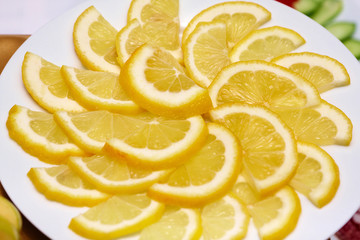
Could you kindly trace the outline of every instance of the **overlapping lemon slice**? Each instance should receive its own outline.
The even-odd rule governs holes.
[[[47,168],[31,168],[29,172],[28,171],[28,176],[37,190],[50,200],[60,202],[67,205],[74,206],[93,206],[107,199],[110,195],[104,193],[97,190],[90,184],[83,180],[73,171],[66,165],[59,165],[59,166]]]
[[[116,47],[118,55],[118,60],[121,66],[123,65],[134,51],[144,43],[148,43],[171,53],[177,60],[181,61],[182,57],[182,51],[181,53],[179,34],[180,30],[179,21],[179,0],[135,0],[131,2],[128,12],[128,24],[122,29],[121,29],[116,38]]]
[[[164,183],[156,183],[149,188],[148,195],[155,199],[166,203],[180,205],[188,207],[200,206],[224,195],[230,190],[235,181],[240,170],[241,152],[238,142],[234,135],[223,126],[209,122],[208,126],[209,130],[209,134],[205,145],[182,165],[172,172]]]
[[[281,118],[293,131],[297,140],[303,141],[320,145],[330,145],[334,144],[341,145],[349,145],[352,139],[352,134],[353,126],[351,120],[347,117],[345,113],[335,106],[321,99],[321,103],[318,106],[296,110],[292,109],[277,111],[277,112]]]
[[[182,37],[182,43],[185,43],[189,36],[194,30],[199,23],[204,22],[211,22],[218,21],[226,23],[226,37],[228,45],[230,48],[234,45],[251,31],[255,29],[271,19],[271,13],[266,9],[260,5],[251,2],[236,1],[232,2],[226,2],[217,4],[205,9],[199,13],[192,19],[184,30]]]
[[[262,240],[274,240],[283,239],[292,232],[297,224],[301,211],[300,201],[296,193],[290,187],[286,186],[274,194],[252,205],[248,206],[249,211],[252,218],[258,231],[259,235]]]
[[[45,162],[53,164],[59,164],[65,162],[66,157],[73,155],[77,156],[81,156],[85,155],[85,152],[72,142],[54,120],[52,114],[37,111],[33,111],[27,108],[18,105],[14,105],[9,112],[9,115],[6,123],[10,137],[16,141],[25,151]]]
[[[274,110],[277,109],[297,109],[309,106],[314,106],[320,104],[320,95],[314,86],[297,74],[283,67],[263,61],[245,61],[231,64],[223,69],[209,87],[209,93],[214,107],[218,106],[225,103],[232,103],[234,102],[252,104],[260,104]]]
[[[246,208],[238,199],[231,195],[227,195],[222,198],[216,201],[204,206],[202,209],[201,216],[203,232],[202,233],[202,239],[205,240],[215,239],[219,240],[236,239],[241,239],[245,237],[247,232],[250,217]]]
[[[321,208],[330,202],[336,194],[340,182],[338,166],[330,155],[316,145],[302,142],[297,142],[299,165],[294,176],[291,180],[289,184],[291,186],[297,191],[303,194],[316,206]]]
[[[141,231],[139,239],[142,240],[168,239],[179,239],[186,240],[199,239],[201,232],[201,225],[200,214],[198,210],[167,206],[165,211],[163,215],[160,220],[145,228]]]
[[[94,6],[91,6],[80,14],[74,25],[73,34],[73,40],[76,53],[83,65],[92,70],[112,72],[119,74],[120,70],[120,67],[117,62],[117,56],[115,44],[115,39],[118,32],[101,14]]]
[[[154,183],[166,177],[169,171],[165,170],[161,171],[151,171],[129,166],[123,158],[116,158],[105,153],[100,155],[95,155],[88,157],[70,157],[68,163],[68,164],[77,174],[100,190],[105,192],[109,192],[114,194],[119,193],[135,193],[145,191]]]
[[[141,164],[142,167],[151,168],[169,168],[178,165],[187,160],[187,156],[201,147],[207,136],[208,131],[205,123],[201,116],[197,116],[179,120],[170,119],[161,117],[145,112],[132,115],[125,115],[112,113],[105,111],[90,111],[85,113],[73,114],[66,112],[58,112],[54,115],[56,120],[69,136],[80,146],[92,153],[100,153],[107,142],[106,149],[109,151],[124,157],[132,165],[136,165]]]
[[[244,174],[240,173],[242,174],[239,174],[238,178],[231,191],[235,197],[236,197],[246,204],[246,205],[253,204],[261,200],[261,197],[257,191],[253,187],[249,182],[244,176]]]
[[[285,28],[278,26],[271,27],[255,30],[249,34],[241,40],[235,45],[230,53],[230,58],[232,62],[242,61],[257,60],[262,60],[269,61],[273,58],[290,52],[296,49],[305,43],[303,37],[293,30]]]
[[[140,107],[130,100],[130,99],[122,88],[119,82],[119,75],[113,73],[79,69],[67,66],[62,66],[61,72],[71,92],[76,100],[89,109],[101,109],[123,113],[133,113],[141,111]]]
[[[272,60],[272,62],[285,67],[299,74],[312,83],[318,90],[321,93],[336,87],[345,86],[350,84],[350,78],[345,66],[335,59],[327,56],[314,53],[310,52],[302,52],[300,53],[291,53],[280,56]]]
[[[207,90],[199,86],[187,75],[185,70],[171,54],[162,50],[152,47],[148,44],[144,44],[131,56],[122,69],[120,76],[120,82],[126,92],[131,98],[136,103],[143,108],[155,114],[173,118],[184,118],[205,113],[212,107],[210,98]]]
[[[92,239],[114,239],[140,230],[156,221],[161,217],[164,210],[164,205],[148,198],[143,192],[138,194],[130,195],[116,195],[110,198],[106,201],[95,206],[89,209],[84,213],[72,219],[68,227],[81,236]]]
[[[199,23],[183,45],[184,53],[184,63],[190,75],[196,83],[203,87],[208,87],[221,69],[231,63],[228,54],[228,49],[226,39],[226,24],[221,22],[211,22],[209,23]]]
[[[260,106],[234,103],[236,104],[224,104],[215,109],[210,111],[210,116],[213,121],[223,124],[233,132],[239,140],[242,147],[244,169],[244,173],[248,175],[250,182],[261,195],[278,189],[286,184],[292,176],[298,164],[297,157],[296,145],[294,136],[292,132],[278,116],[264,107]]]
[[[75,112],[81,112],[86,110],[85,108],[75,101],[69,91],[69,89],[64,80],[60,72],[60,67],[31,52],[27,52],[24,57],[22,68],[22,77],[24,85],[31,97],[43,108],[50,112],[54,112],[60,110]]]

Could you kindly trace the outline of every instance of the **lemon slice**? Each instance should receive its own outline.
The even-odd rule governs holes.
[[[278,189],[286,184],[292,176],[298,164],[295,140],[293,133],[278,116],[264,107],[254,105],[238,104],[225,104],[215,109],[210,111],[210,116],[213,121],[223,124],[233,132],[239,140],[243,151],[243,161],[245,173],[249,175],[250,183],[254,186],[256,190],[262,194]]]
[[[156,200],[171,204],[181,205],[187,207],[200,206],[224,195],[230,190],[236,179],[240,169],[240,164],[241,154],[239,145],[237,140],[233,134],[223,126],[212,123],[208,123],[209,134],[206,143],[199,151],[192,156],[182,165],[169,175],[166,182],[162,183],[156,183],[149,188],[148,195]]]
[[[16,230],[20,231],[22,227],[22,219],[20,214],[16,207],[8,200],[2,196],[0,196],[0,218],[2,218],[10,223]]]
[[[297,139],[298,140],[316,144],[319,145],[330,145],[334,144],[341,145],[349,145],[352,139],[352,134],[353,126],[351,120],[340,109],[324,100],[321,100],[321,104],[314,107],[295,110],[285,110],[277,112],[281,118],[293,131]]]
[[[192,19],[184,30],[182,38],[182,41],[184,44],[189,36],[200,22],[209,22],[220,21],[226,23],[227,32],[226,33],[226,37],[228,45],[230,48],[250,32],[265,23],[271,19],[271,13],[266,9],[259,4],[249,2],[237,1],[235,2],[226,2],[217,4],[205,9],[199,13]]]
[[[241,40],[235,45],[230,53],[230,58],[232,62],[242,61],[257,60],[264,60],[269,61],[273,58],[290,52],[296,49],[305,43],[303,37],[296,32],[290,29],[277,26],[271,27],[255,30]]]
[[[239,174],[238,178],[231,191],[235,197],[236,197],[242,201],[240,202],[242,202],[247,205],[256,203],[257,202],[261,199],[261,197],[257,191],[253,188],[249,182],[244,176],[244,174]]]
[[[115,39],[118,32],[108,21],[106,21],[99,11],[94,6],[90,6],[78,17],[74,25],[73,34],[73,40],[76,53],[83,65],[92,70],[111,72],[119,74],[120,72],[120,67],[117,62],[117,57],[115,43]]]
[[[260,238],[264,240],[272,240],[283,239],[289,234],[293,231],[296,226],[301,212],[301,208],[300,201],[297,195],[290,187],[287,186],[277,192],[273,195],[266,198],[248,207],[251,216],[258,231]]]
[[[84,151],[82,150],[69,139],[64,132],[53,119],[53,115],[48,113],[29,110],[29,109],[18,105],[14,105],[9,112],[9,115],[6,123],[10,137],[14,140],[27,152],[45,162],[55,164],[59,164],[64,162],[68,156],[72,155],[79,156],[85,155]]]
[[[187,160],[187,156],[201,147],[207,136],[207,128],[204,121],[201,116],[197,116],[181,120],[176,120],[160,117],[147,112],[144,112],[133,115],[124,115],[112,113],[105,111],[92,111],[78,114],[73,114],[66,112],[57,112],[54,117],[68,135],[80,146],[92,153],[100,153],[107,141],[106,150],[125,157],[128,163],[132,165],[140,165],[147,168],[169,168],[178,165]]]
[[[130,58],[126,63],[123,68],[120,75],[120,82],[127,93],[135,103],[152,113],[172,118],[184,118],[204,113],[212,107],[210,98],[207,90],[198,86],[192,79],[187,76],[185,70],[172,55],[164,51],[152,47],[144,43]]]
[[[142,240],[167,239],[176,239],[187,240],[198,239],[201,234],[201,223],[199,211],[193,209],[189,209],[176,207],[168,206],[160,220],[145,228],[141,232],[139,239]]]
[[[81,112],[87,110],[77,103],[73,98],[60,72],[60,68],[52,63],[33,53],[27,52],[24,57],[22,65],[22,77],[24,85],[31,97],[43,108],[50,112],[54,112],[60,110],[75,112]]]
[[[201,216],[203,230],[202,237],[203,240],[217,240],[238,239],[243,239],[246,235],[250,218],[245,206],[241,203],[234,197],[231,195],[227,195],[223,197],[223,198],[204,206],[202,209]]]
[[[73,171],[66,165],[58,165],[60,166],[45,168],[31,168],[29,172],[28,171],[28,176],[38,191],[44,195],[47,199],[63,203],[64,204],[72,206],[93,206],[109,198],[109,195],[101,192],[97,190],[91,185],[83,180]]]
[[[228,49],[226,39],[226,24],[221,22],[212,22],[210,23],[199,23],[183,45],[184,53],[184,63],[190,75],[196,83],[203,87],[208,87],[221,69],[231,63],[228,54]]]
[[[105,72],[100,72],[89,70],[78,69],[72,67],[64,66],[60,69],[65,81],[68,85],[75,98],[76,99],[89,109],[103,109],[116,112],[125,113],[133,113],[141,111],[139,106],[138,106],[132,101],[130,99],[122,88],[119,82],[119,75],[117,74]]]
[[[336,193],[340,183],[339,174],[339,170],[333,158],[326,152],[316,145],[302,142],[298,142],[297,146],[298,152],[299,165],[294,176],[291,180],[289,184],[291,186],[297,191],[303,194],[316,206],[320,208],[326,205],[332,200]]]
[[[225,103],[231,103],[235,102],[251,104],[260,104],[273,110],[280,109],[297,109],[320,104],[320,95],[314,86],[297,74],[283,67],[263,61],[245,61],[231,64],[223,69],[209,87],[209,93],[214,107],[218,106]]]
[[[169,171],[151,171],[129,166],[124,159],[118,158],[105,154],[101,155],[94,155],[90,157],[70,157],[68,163],[69,166],[84,179],[95,186],[98,189],[105,192],[109,192],[114,194],[119,193],[135,193],[144,191],[154,183],[166,177]]]
[[[78,234],[84,237],[94,239],[114,239],[140,230],[159,219],[164,211],[164,205],[150,199],[143,193],[130,195],[116,195],[110,198],[106,201],[98,205],[91,208],[84,213],[72,219],[68,227]]]
[[[283,66],[299,74],[312,83],[317,88],[319,92],[324,92],[328,90],[332,89],[336,87],[345,86],[350,84],[350,78],[345,66],[335,59],[331,58],[327,56],[314,53],[310,52],[302,52],[300,53],[291,53],[283,55],[272,60],[276,64]]]

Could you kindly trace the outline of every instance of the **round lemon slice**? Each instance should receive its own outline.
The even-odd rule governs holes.
[[[54,120],[53,115],[45,112],[33,111],[27,108],[18,105],[14,105],[9,112],[9,115],[6,123],[10,137],[16,141],[25,151],[45,162],[53,164],[65,163],[67,157],[72,155],[75,156],[81,156],[85,155],[85,152],[72,142]]]
[[[301,211],[301,206],[300,201],[295,191],[290,188],[291,187],[286,186],[274,194],[248,207],[250,214],[258,231],[260,238],[264,240],[272,240],[283,239],[293,231],[297,224]]]
[[[322,149],[316,145],[302,142],[298,142],[297,144],[299,164],[294,176],[291,180],[289,184],[291,186],[297,191],[303,194],[316,206],[320,208],[328,204],[332,200],[336,193],[340,182],[338,166],[332,157]]]
[[[159,49],[152,47],[148,44],[144,44],[131,56],[122,69],[120,76],[120,82],[126,92],[132,99],[136,103],[143,108],[155,114],[172,118],[184,118],[205,113],[212,107],[210,98],[207,90],[197,85],[191,78],[187,76],[185,70],[172,55]]]
[[[235,45],[230,53],[230,58],[232,62],[255,60],[264,60],[269,61],[273,58],[290,52],[296,49],[305,43],[303,37],[296,32],[290,29],[277,26],[271,27],[255,30],[241,40]]]
[[[277,115],[266,108],[261,106],[241,104],[224,104],[217,108],[210,111],[210,116],[213,121],[223,124],[233,132],[239,140],[243,150],[243,158],[244,172],[248,177],[252,185],[256,190],[262,194],[268,193],[284,186],[291,178],[298,164],[295,140],[293,133]]]
[[[205,240],[215,239],[219,240],[236,239],[241,239],[245,237],[247,232],[250,217],[245,206],[237,200],[233,195],[227,195],[222,198],[218,200],[203,207],[201,212],[202,228],[203,226],[202,239]]]
[[[112,72],[119,74],[120,72],[120,67],[117,62],[117,57],[115,43],[115,39],[118,32],[108,21],[106,21],[99,11],[94,6],[90,6],[78,17],[74,25],[73,34],[73,40],[76,53],[83,65],[92,70]]]
[[[61,71],[65,81],[76,99],[89,109],[102,109],[122,113],[133,113],[141,111],[140,107],[130,100],[130,99],[122,88],[119,82],[119,75],[117,74],[106,72],[100,72],[89,70],[84,70],[66,66],[62,66]]]
[[[183,44],[199,23],[203,22],[207,22],[220,21],[226,23],[227,26],[226,37],[229,48],[233,47],[236,43],[250,32],[265,23],[271,19],[271,13],[266,9],[260,5],[250,2],[238,1],[233,2],[226,2],[217,4],[205,9],[199,13],[192,19],[184,30],[182,37]]]
[[[116,195],[101,203],[89,209],[84,213],[72,219],[68,227],[81,236],[92,239],[114,239],[136,232],[153,223],[161,217],[164,210],[164,205],[150,199],[143,192],[138,194],[130,195]]]
[[[299,109],[320,104],[320,96],[316,88],[306,80],[297,74],[283,67],[263,61],[247,61],[234,63],[224,68],[217,76],[209,87],[209,93],[214,107],[218,106],[225,103],[234,103],[260,104],[273,110],[280,109]]]
[[[223,126],[213,123],[208,123],[209,133],[207,140],[204,146],[184,163],[184,165],[180,166],[169,175],[166,182],[162,183],[157,183],[151,186],[148,191],[148,195],[152,198],[170,204],[174,204],[189,207],[196,206],[200,206],[224,195],[230,190],[235,181],[240,170],[241,152],[238,142],[234,135]]]
[[[29,172],[28,171],[28,176],[38,191],[44,195],[47,199],[63,203],[64,204],[72,206],[94,206],[110,197],[108,194],[101,192],[97,190],[90,184],[84,181],[73,171],[66,165],[59,165],[59,166],[47,168],[31,168]]]
[[[163,215],[159,221],[152,224],[145,228],[141,231],[139,239],[141,240],[164,239],[181,239],[185,240],[198,239],[201,234],[201,224],[200,215],[198,210],[167,206]]]
[[[280,65],[289,69],[299,74],[309,81],[314,84],[317,88],[319,92],[324,92],[331,89],[336,87],[345,86],[350,84],[350,78],[345,66],[335,59],[331,58],[327,56],[314,53],[310,52],[302,52],[300,53],[291,53],[280,56],[271,61],[276,64]]]
[[[31,97],[42,107],[46,110],[52,113],[59,110],[74,112],[81,112],[87,110],[74,100],[73,97],[60,72],[60,68],[52,63],[33,53],[27,52],[24,57],[22,68],[22,77],[24,85]]]

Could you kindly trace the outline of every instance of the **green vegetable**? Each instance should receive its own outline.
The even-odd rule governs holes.
[[[324,26],[326,25],[337,16],[339,15],[343,8],[343,1],[341,0],[324,0],[320,7],[313,13],[310,17],[316,21],[320,24]]]
[[[341,41],[344,41],[352,37],[356,29],[356,23],[352,22],[340,21],[339,22],[335,22],[330,24],[326,26],[327,29]]]
[[[349,39],[345,41],[344,40],[344,45],[350,50],[357,59],[360,59],[360,40],[352,38],[350,39]]]
[[[319,8],[322,4],[324,0],[300,0],[294,3],[294,8],[299,11],[307,15],[311,15],[313,13],[317,10],[319,9]]]

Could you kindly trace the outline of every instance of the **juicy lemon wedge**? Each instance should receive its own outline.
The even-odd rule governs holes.
[[[218,239],[241,239],[245,237],[247,232],[248,226],[250,219],[248,212],[245,206],[235,197],[231,195],[227,195],[222,198],[203,207],[201,213],[202,226],[203,230],[202,237],[203,240]]]
[[[119,82],[119,75],[113,73],[79,69],[62,65],[61,72],[63,77],[75,99],[76,99],[89,109],[102,109],[122,113],[135,113],[141,111],[140,107],[130,100],[130,99],[122,88]]]
[[[102,240],[103,239],[115,239],[138,231],[158,220],[161,217],[164,210],[164,205],[150,199],[143,192],[138,194],[130,195],[116,195],[101,203],[89,209],[84,213],[72,219],[70,223],[69,228],[83,237]]]
[[[230,190],[235,181],[240,170],[241,152],[238,142],[234,135],[223,126],[213,123],[208,123],[209,134],[205,144],[201,149],[192,156],[181,166],[177,168],[167,177],[167,181],[163,183],[157,183],[151,186],[148,192],[150,197],[162,202],[189,207],[200,206],[224,195]]]
[[[305,43],[303,37],[296,32],[290,29],[277,26],[271,27],[255,30],[238,42],[234,47],[230,53],[230,58],[232,62],[255,60],[264,60],[269,61],[273,58],[290,52],[296,49]]]
[[[136,103],[143,108],[154,114],[172,118],[184,118],[205,113],[212,107],[210,98],[207,90],[199,86],[187,75],[185,70],[172,55],[162,50],[152,47],[147,44],[145,44],[136,50],[123,67],[120,76],[120,82],[126,92],[131,98]]]
[[[110,197],[109,195],[101,192],[97,190],[90,184],[83,180],[73,171],[66,165],[58,165],[60,166],[45,168],[31,168],[29,172],[28,171],[28,176],[38,191],[44,195],[47,199],[63,203],[64,204],[72,206],[94,206]]]
[[[73,40],[76,53],[83,65],[92,70],[112,72],[119,74],[120,70],[120,67],[117,62],[117,57],[115,43],[116,35],[118,31],[108,22],[94,6],[91,6],[83,12],[78,17],[74,25],[73,34]]]
[[[52,113],[59,110],[74,112],[81,112],[87,110],[74,100],[73,97],[60,72],[60,67],[31,52],[27,52],[24,57],[22,68],[22,77],[24,85],[31,97],[43,108]]]
[[[9,112],[9,115],[6,123],[10,137],[14,140],[27,152],[45,162],[53,164],[57,164],[64,163],[67,157],[72,155],[79,156],[85,155],[85,152],[72,142],[54,120],[53,115],[45,112],[33,111],[27,108],[18,105],[14,105]]]
[[[186,42],[189,36],[200,22],[213,22],[218,21],[226,23],[226,35],[227,43],[229,48],[233,47],[236,43],[250,32],[265,23],[271,19],[271,13],[266,9],[260,5],[250,2],[237,1],[235,2],[227,2],[216,4],[210,7],[205,9],[199,13],[192,19],[184,30],[182,37],[182,43]]]
[[[225,126],[233,132],[239,140],[242,147],[243,157],[244,173],[249,176],[250,183],[260,194],[265,194],[280,188],[288,182],[292,176],[298,164],[295,140],[293,133],[278,116],[266,108],[261,106],[241,104],[225,104],[209,112],[212,120]]]
[[[316,206],[320,208],[326,205],[332,200],[336,193],[340,182],[339,175],[339,169],[335,162],[329,154],[316,145],[302,142],[298,142],[298,153],[299,165],[294,175],[289,184],[291,186],[297,191],[303,194]]]
[[[312,83],[317,88],[319,92],[323,92],[327,91],[336,87],[345,86],[350,84],[350,78],[348,73],[344,65],[339,62],[335,59],[331,58],[327,56],[309,52],[303,52],[299,53],[291,53],[280,56],[271,61],[277,64],[283,66],[299,74],[306,79]]]

